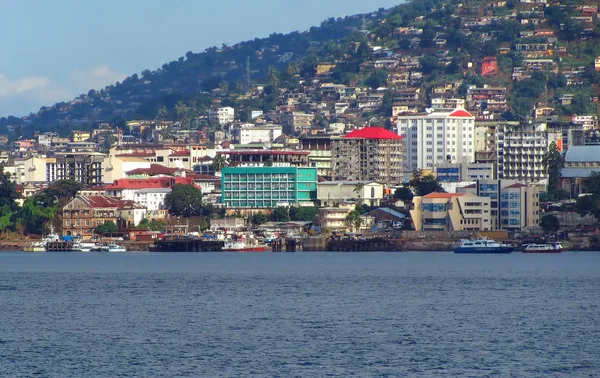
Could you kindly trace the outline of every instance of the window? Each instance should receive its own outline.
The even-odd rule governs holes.
[[[85,226],[90,226],[90,220],[85,220]]]
[[[371,198],[375,198],[375,189],[373,186],[371,189]]]

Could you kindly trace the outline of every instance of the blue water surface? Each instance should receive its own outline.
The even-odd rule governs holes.
[[[455,377],[600,377],[600,253],[566,253],[554,255],[455,255],[451,253],[262,253],[251,254],[67,253],[6,253],[0,253],[0,376],[5,377]]]

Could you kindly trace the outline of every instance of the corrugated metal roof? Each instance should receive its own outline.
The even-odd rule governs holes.
[[[561,177],[564,178],[585,178],[589,177],[592,172],[600,172],[600,169],[596,168],[563,168],[561,171]]]
[[[465,195],[465,193],[431,193],[427,195],[422,198],[451,198]]]
[[[600,162],[600,145],[590,145],[588,146],[573,146],[569,147],[565,156],[565,162]]]

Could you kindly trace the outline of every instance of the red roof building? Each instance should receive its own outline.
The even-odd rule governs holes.
[[[491,56],[493,57],[484,57],[482,63],[482,76],[492,75],[496,75],[498,72],[498,62],[496,56]]]

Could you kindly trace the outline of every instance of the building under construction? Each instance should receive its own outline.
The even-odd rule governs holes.
[[[332,170],[333,180],[371,180],[386,184],[399,184],[405,180],[406,171],[403,159],[403,141],[401,136],[380,127],[367,127],[362,129],[353,131],[342,138],[332,140]]]

